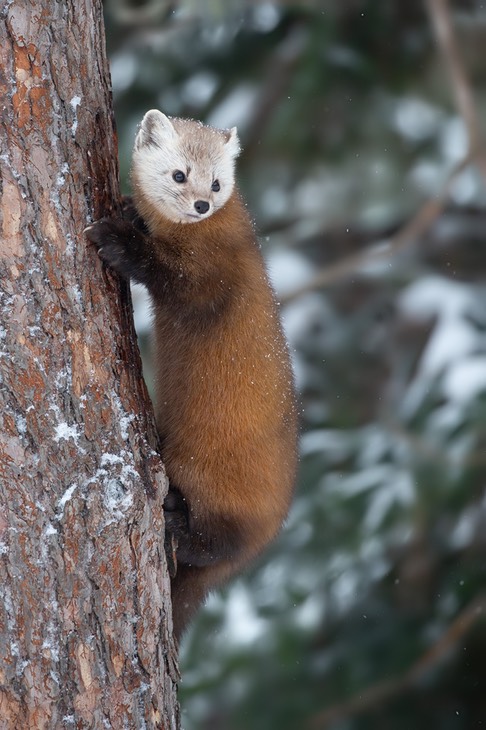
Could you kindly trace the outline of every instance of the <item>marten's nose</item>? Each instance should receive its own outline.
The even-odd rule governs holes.
[[[194,203],[194,206],[196,210],[199,214],[203,214],[207,212],[209,209],[209,204],[207,201],[199,200]]]

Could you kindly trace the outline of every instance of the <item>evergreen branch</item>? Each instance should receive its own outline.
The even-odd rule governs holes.
[[[447,654],[451,653],[457,644],[474,625],[486,613],[486,594],[482,593],[468,604],[459,614],[441,636],[437,642],[421,656],[403,676],[378,683],[367,688],[348,700],[330,707],[314,716],[309,725],[310,730],[324,730],[331,727],[332,723],[370,711],[382,704],[391,700],[404,692],[417,686],[429,672],[435,668],[444,658]]]
[[[331,265],[321,269],[308,283],[281,298],[281,302],[284,306],[307,293],[332,284],[357,272],[364,267],[390,258],[409,246],[414,244],[433,224],[442,212],[447,203],[451,188],[456,179],[473,161],[471,155],[467,155],[464,159],[457,164],[449,174],[438,196],[425,202],[416,214],[393,236],[386,241],[377,242],[363,251],[354,253]]]

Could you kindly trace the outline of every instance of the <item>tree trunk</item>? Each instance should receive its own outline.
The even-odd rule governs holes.
[[[83,235],[84,226],[119,204],[116,147],[104,39],[101,0],[6,0],[0,13],[1,150],[0,353],[0,730],[59,728],[178,728],[177,672],[170,605],[170,590],[164,551],[163,499],[168,485],[156,451],[156,435],[151,407],[144,384],[132,321],[128,286],[106,271]]]

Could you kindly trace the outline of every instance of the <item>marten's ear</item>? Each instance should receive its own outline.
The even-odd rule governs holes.
[[[154,109],[147,112],[144,116],[138,133],[135,142],[135,147],[139,149],[144,146],[149,145],[153,145],[159,147],[163,147],[176,136],[176,132],[172,123],[168,117],[158,110]]]
[[[228,152],[232,158],[236,158],[240,153],[241,149],[237,132],[237,128],[234,127],[229,130],[230,131],[225,133],[226,137],[226,148]]]

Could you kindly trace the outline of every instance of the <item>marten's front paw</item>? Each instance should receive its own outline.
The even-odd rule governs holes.
[[[128,262],[127,245],[130,240],[130,235],[133,230],[132,225],[120,219],[102,218],[86,228],[84,232],[87,237],[97,248],[99,256],[109,265],[121,274],[126,275],[130,273],[126,271]]]

